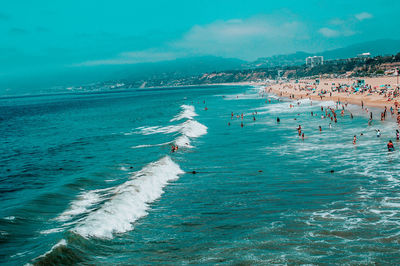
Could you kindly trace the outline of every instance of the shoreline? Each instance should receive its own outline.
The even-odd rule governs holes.
[[[319,84],[314,80],[306,79],[295,81],[289,81],[266,85],[266,92],[272,92],[278,96],[296,99],[301,99],[308,98],[312,100],[325,101],[338,101],[361,106],[380,108],[391,107],[395,108],[395,102],[400,102],[400,94],[393,98],[393,92],[400,87],[395,76],[386,77],[368,78],[358,77],[360,78],[346,79],[317,79]],[[365,85],[357,87],[357,80],[363,80]],[[382,93],[382,91],[386,91],[386,93]]]

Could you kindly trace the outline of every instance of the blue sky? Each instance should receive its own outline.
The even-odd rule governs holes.
[[[398,12],[400,8],[400,1],[389,0],[363,1],[336,0],[295,1],[229,0],[129,1],[74,0],[64,1],[24,1],[3,1],[0,11],[0,78],[50,71],[59,71],[76,68],[151,62],[201,55],[212,55],[253,60],[259,57],[298,51],[316,52],[341,47],[354,43],[385,38],[400,39]]]

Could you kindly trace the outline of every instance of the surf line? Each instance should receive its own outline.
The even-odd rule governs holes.
[[[211,173],[227,173],[232,174],[236,172],[231,171],[233,172],[226,172],[210,171],[198,171],[192,170],[194,171],[185,171],[185,173],[190,174],[196,174]],[[261,170],[256,171],[260,173],[264,171]],[[252,175],[255,172],[251,172]]]

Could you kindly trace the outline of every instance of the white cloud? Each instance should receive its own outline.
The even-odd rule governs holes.
[[[213,54],[223,56],[235,56],[239,55],[243,58],[256,57],[255,53],[261,54],[270,52],[271,48],[279,52],[287,52],[285,50],[295,49],[293,41],[303,40],[308,38],[306,27],[302,23],[288,18],[284,19],[273,17],[263,16],[259,16],[243,20],[235,19],[237,20],[218,21],[205,25],[197,25],[193,27],[179,40],[171,43],[173,47],[200,54]]]
[[[355,17],[357,19],[360,21],[361,21],[372,18],[373,16],[373,15],[367,12],[361,12],[363,13],[356,14]]]
[[[281,16],[271,15],[269,16],[257,16],[246,19],[219,20],[209,24],[203,25],[195,25],[180,38],[171,41],[162,47],[149,49],[140,51],[124,52],[119,54],[113,58],[98,60],[84,61],[74,66],[117,65],[170,60],[187,56],[213,55],[217,56],[241,58],[249,61],[261,56],[266,56],[279,53],[288,53],[309,48],[307,41],[309,38],[307,28],[303,23],[293,19],[291,15]]]
[[[336,37],[340,36],[340,32],[339,31],[328,28],[324,27],[326,28],[320,28],[318,32],[320,33],[324,36],[329,38]]]
[[[132,64],[139,63],[154,62],[168,60],[172,60],[184,55],[176,52],[162,52],[152,49],[149,50],[126,52],[121,53],[114,58],[97,60],[92,60],[73,65],[76,66],[88,66],[109,65],[115,65]]]
[[[318,31],[319,33],[328,38],[345,37],[353,35],[357,33],[349,29],[345,29],[343,28],[339,30],[337,29],[333,29],[325,27],[324,28],[320,28]]]

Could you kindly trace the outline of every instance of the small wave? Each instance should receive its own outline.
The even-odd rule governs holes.
[[[89,214],[73,231],[78,234],[86,238],[91,237],[111,239],[115,233],[121,233],[129,231],[133,229],[133,222],[146,215],[149,208],[149,204],[153,202],[161,196],[164,188],[168,182],[178,179],[179,175],[184,173],[177,164],[173,162],[168,155],[156,162],[151,163],[133,175],[130,180],[116,187],[113,191],[113,195],[109,201],[105,202],[103,206],[97,210]]]
[[[177,115],[172,119],[169,121],[171,122],[180,120],[185,119],[191,119],[196,116],[198,116],[197,112],[196,114],[195,111],[194,106],[186,105],[182,105],[181,107],[183,110]]]
[[[187,136],[183,135],[179,137],[174,140],[175,145],[179,146],[177,147],[193,148],[193,146],[189,143],[191,143],[190,139]]]
[[[71,205],[68,210],[65,211],[55,218],[55,220],[63,222],[67,221],[78,215],[88,212],[93,205],[97,203],[101,200],[101,195],[97,193],[105,190],[95,190],[86,192],[80,194],[77,199],[72,202]]]
[[[187,105],[182,105],[183,111],[172,119],[170,120],[173,121],[184,119],[188,119],[186,121],[180,124],[176,125],[165,126],[161,126],[141,127],[137,128],[139,134],[147,135],[156,134],[165,134],[178,133],[182,134],[175,139],[175,140],[170,142],[152,145],[147,144],[134,146],[131,148],[141,148],[158,146],[167,145],[173,143],[180,147],[193,148],[191,144],[191,138],[197,138],[203,135],[207,134],[207,127],[192,118],[197,115],[194,111],[194,107]]]
[[[136,128],[139,130],[138,133],[144,135],[161,134],[159,133],[165,134],[169,134],[174,133],[180,130],[181,126],[182,125],[172,125],[170,126],[166,126],[164,127],[160,126],[142,127]]]
[[[51,228],[53,229],[45,230],[40,231],[40,234],[44,234],[45,235],[59,232],[63,231],[63,228]]]
[[[164,142],[166,143],[154,144],[148,144],[133,146],[131,147],[132,149],[145,148],[151,147],[162,146],[170,144],[172,142]]]
[[[43,258],[50,254],[51,253],[56,249],[61,246],[65,246],[67,245],[67,241],[64,239],[61,240],[56,244],[47,252],[42,255],[41,255],[34,259],[34,261],[38,259]]]

